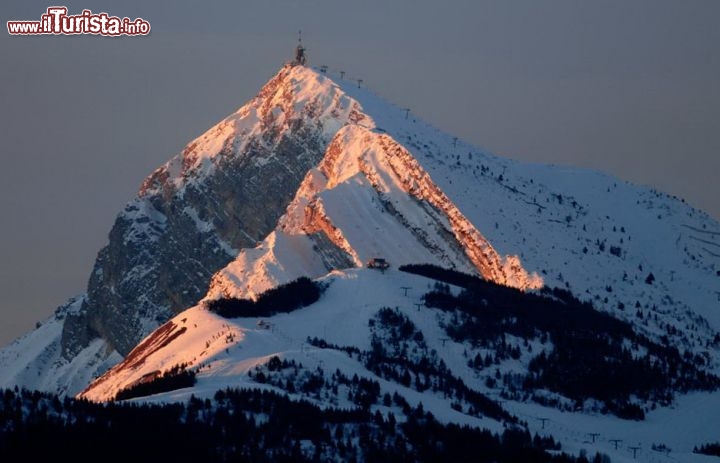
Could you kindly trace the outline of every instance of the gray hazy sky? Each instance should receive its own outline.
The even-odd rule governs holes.
[[[446,131],[500,155],[525,160],[591,167],[680,196],[717,218],[720,214],[720,11],[718,0],[582,1],[578,0],[450,1],[441,0],[167,1],[74,1],[43,3],[32,0],[4,0],[0,5],[2,25],[9,20],[38,20],[47,7],[61,3],[74,15],[85,9],[150,21],[153,30],[148,37],[16,37],[0,31],[0,345],[5,344],[45,318],[68,297],[83,292],[97,251],[104,245],[116,214],[135,193],[143,178],[205,130],[249,99],[290,55],[301,27],[312,64],[325,64],[363,78],[367,87]]]

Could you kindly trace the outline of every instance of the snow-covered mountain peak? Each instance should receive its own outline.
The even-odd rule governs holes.
[[[263,88],[255,98],[189,144],[185,150],[153,173],[116,221],[107,247],[100,252],[85,298],[0,354],[0,385],[36,387],[74,394],[92,378],[131,353],[143,338],[163,341],[160,335],[178,332],[196,316],[201,339],[182,334],[185,351],[171,352],[180,345],[173,342],[145,361],[147,372],[123,364],[104,380],[114,391],[148,372],[165,370],[174,365],[152,360],[201,353],[227,322],[205,311],[199,301],[229,297],[254,298],[265,290],[301,276],[323,279],[327,273],[344,276],[325,312],[332,318],[347,316],[335,309],[358,292],[376,292],[381,286],[388,293],[371,301],[375,309],[400,302],[386,295],[402,286],[428,286],[428,281],[410,280],[394,269],[405,263],[429,263],[478,274],[511,287],[534,288],[544,283],[565,288],[633,326],[643,335],[683,348],[683,354],[703,357],[710,371],[719,371],[718,251],[720,228],[716,221],[671,197],[591,171],[520,163],[488,154],[430,126],[366,89],[301,66],[285,66]],[[387,273],[360,269],[373,257],[385,257],[392,267]],[[297,331],[298,341],[320,334]],[[152,332],[170,319],[174,328]],[[243,338],[243,349],[262,338]],[[255,360],[263,363],[275,344]],[[212,387],[227,387],[224,378]],[[358,287],[354,278],[368,280]]]

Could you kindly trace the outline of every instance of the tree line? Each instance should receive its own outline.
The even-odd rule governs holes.
[[[162,405],[117,403],[100,404],[18,389],[0,391],[0,455],[9,461],[54,461],[65,459],[76,462],[95,462],[104,457],[119,461],[153,462],[160,461],[192,461],[317,462],[331,460],[354,462],[447,461],[522,462],[589,463],[586,457],[546,451],[555,444],[517,428],[509,428],[500,434],[467,426],[441,423],[420,405],[409,410],[402,420],[390,424],[389,417],[362,409],[322,408],[307,401],[290,399],[283,394],[255,389],[227,389],[218,391],[212,398],[191,398],[188,402]]]

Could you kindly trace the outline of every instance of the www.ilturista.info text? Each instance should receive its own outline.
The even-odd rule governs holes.
[[[150,23],[140,18],[132,20],[126,17],[122,18],[114,16],[110,16],[106,13],[93,13],[89,10],[83,10],[81,14],[68,16],[66,7],[49,7],[46,14],[42,15],[40,21],[7,21],[8,33],[14,35],[68,35],[87,34],[107,36],[126,36],[145,35],[150,33]]]

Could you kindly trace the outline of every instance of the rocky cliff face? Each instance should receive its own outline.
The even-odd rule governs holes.
[[[186,149],[146,179],[137,198],[131,201],[118,216],[109,236],[109,244],[100,251],[88,284],[87,297],[79,313],[68,317],[63,327],[62,354],[67,359],[74,358],[93,338],[102,337],[124,356],[147,334],[174,314],[194,304],[205,294],[211,276],[235,257],[239,249],[253,246],[273,229],[309,169],[320,161],[331,135],[349,120],[361,117],[356,103],[340,93],[329,80],[311,72],[299,78],[300,68],[285,67],[265,85],[257,97],[188,145]]]

